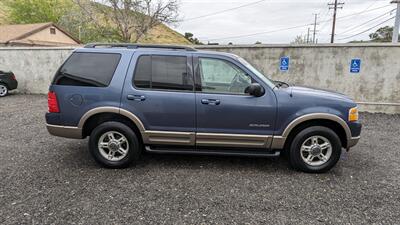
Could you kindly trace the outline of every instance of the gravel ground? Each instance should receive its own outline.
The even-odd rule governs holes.
[[[263,223],[278,224],[400,224],[400,115],[370,114],[360,114],[364,125],[361,142],[348,153],[344,152],[340,161],[334,169],[325,174],[307,174],[293,171],[289,169],[285,160],[281,158],[273,159],[254,158],[168,155],[145,155],[139,164],[128,169],[114,170],[100,168],[92,159],[87,150],[87,140],[71,140],[50,136],[46,131],[44,117],[47,105],[45,96],[12,95],[0,100],[0,224],[160,224],[259,224]]]

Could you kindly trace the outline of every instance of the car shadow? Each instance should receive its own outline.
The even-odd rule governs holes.
[[[152,168],[175,169],[195,170],[204,169],[209,169],[213,170],[217,169],[230,170],[254,170],[268,172],[268,171],[273,172],[278,170],[290,173],[295,172],[290,168],[286,159],[282,156],[270,158],[264,157],[229,156],[201,155],[179,154],[160,154],[144,152],[136,164],[125,169],[127,170],[144,169],[148,170]],[[85,168],[103,168],[94,161],[88,150],[87,141],[81,140],[79,143],[75,142],[68,142],[64,148],[64,149],[68,151],[64,151],[62,162],[66,166],[73,166],[80,169]]]

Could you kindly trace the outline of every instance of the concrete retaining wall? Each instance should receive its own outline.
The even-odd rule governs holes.
[[[228,52],[236,54],[244,58],[272,79],[286,81],[293,84],[311,86],[335,90],[350,96],[360,104],[360,108],[365,111],[392,113],[400,113],[400,45],[382,44],[340,44],[336,45],[308,45],[304,46],[286,45],[263,45],[241,46],[197,46],[201,49]],[[47,93],[48,86],[57,69],[74,48],[0,48],[0,70],[11,70],[15,73],[20,84],[19,91],[25,93]],[[350,73],[350,62],[352,58],[360,58],[362,62],[360,73]],[[290,56],[290,67],[288,72],[279,71],[280,56]]]
[[[350,96],[356,101],[360,103],[360,109],[364,111],[391,113],[400,113],[400,45],[386,44],[336,44],[334,45],[263,45],[241,46],[205,46],[200,48],[209,50],[229,52],[233,53],[242,57],[252,64],[267,76],[275,80],[285,81],[292,84],[310,86],[334,90]],[[352,58],[357,58],[361,59],[361,71],[358,73],[350,73],[350,63]],[[280,71],[280,57],[284,56],[290,57],[290,66],[287,72]]]
[[[56,71],[73,50],[73,48],[0,48],[0,70],[7,71],[13,71],[19,83],[18,91],[23,93],[36,94],[42,94],[47,93],[49,85],[53,78]]]

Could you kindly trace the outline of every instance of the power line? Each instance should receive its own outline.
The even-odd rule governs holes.
[[[246,4],[231,8],[215,12],[199,16],[186,19],[185,19],[179,22],[184,22],[198,19],[207,17],[216,15],[230,11],[235,10],[246,7],[257,4],[268,0],[261,0],[259,1],[253,2]]]
[[[281,31],[283,31],[295,29],[305,27],[312,25],[313,24],[304,24],[306,25],[292,26],[294,27],[282,28],[280,29],[267,31],[255,33],[243,35],[234,36],[219,38],[209,39],[206,41],[214,41],[219,40],[234,39],[243,37],[247,37],[254,36],[264,34],[273,33]]]
[[[338,39],[339,40],[344,40],[352,38],[364,33],[369,31],[389,21],[395,18],[395,16],[392,17],[378,24],[363,31],[358,33],[344,38]]]
[[[311,25],[313,24],[305,24],[301,25],[295,26],[290,27],[277,29],[278,30],[262,31],[260,32],[247,34],[234,36],[230,36],[218,38],[207,39],[204,41],[214,41],[230,39],[234,39],[238,38],[255,36],[265,34],[272,33],[300,28],[306,27]],[[339,17],[337,17],[337,20],[358,15],[369,12],[384,8],[391,6],[390,4],[388,5],[387,5],[375,8],[360,12],[343,16]],[[324,21],[319,21],[322,22],[328,22],[332,20],[333,19],[329,19]]]
[[[327,26],[329,21],[326,21],[327,16],[328,18],[329,13],[329,9],[327,9],[326,12],[322,18],[321,16],[322,20],[320,21],[325,21],[321,26],[320,31],[324,30],[326,26]]]
[[[390,10],[386,12],[385,13],[371,19],[365,22],[351,27],[342,32],[339,33],[339,35],[347,34],[349,31],[353,31],[353,29],[356,29],[362,27],[364,25],[368,24],[368,23],[383,17],[390,13],[394,11],[393,9],[391,10]]]
[[[378,10],[384,8],[392,6],[390,5],[391,4],[387,5],[371,9],[367,10],[364,10],[357,13],[347,15],[339,17],[336,19],[339,20],[344,18],[356,16],[364,13]]]

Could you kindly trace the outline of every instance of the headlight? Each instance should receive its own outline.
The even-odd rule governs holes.
[[[348,119],[350,122],[357,121],[359,117],[358,109],[357,107],[353,107],[355,108],[351,108],[349,111],[349,114]]]

